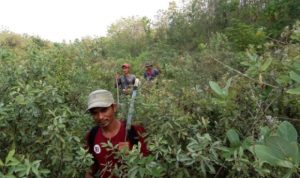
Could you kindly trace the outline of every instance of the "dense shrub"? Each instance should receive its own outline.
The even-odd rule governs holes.
[[[7,33],[0,34],[1,45],[0,52],[0,140],[0,177],[82,177],[92,162],[91,156],[84,148],[84,138],[86,133],[93,124],[90,116],[85,113],[87,94],[95,89],[104,88],[116,92],[114,85],[114,74],[120,71],[121,63],[128,62],[132,64],[132,72],[142,79],[144,61],[151,60],[160,69],[161,73],[155,82],[149,83],[143,80],[136,101],[135,121],[143,124],[148,132],[147,143],[152,154],[148,157],[141,157],[137,146],[128,154],[120,152],[115,154],[123,159],[123,164],[113,169],[114,174],[125,177],[294,177],[299,176],[299,141],[298,134],[300,127],[299,122],[300,98],[300,46],[299,42],[300,26],[298,21],[291,29],[287,28],[282,34],[282,39],[266,41],[265,36],[257,37],[258,30],[251,25],[238,23],[235,28],[228,28],[228,33],[214,33],[208,42],[201,42],[195,50],[172,47],[163,42],[155,44],[140,54],[124,56],[128,51],[122,52],[119,59],[104,55],[106,51],[95,47],[109,47],[102,44],[106,40],[86,39],[69,44],[46,42],[38,38],[17,36]],[[108,144],[108,149],[115,149]],[[236,41],[231,45],[235,36]]]

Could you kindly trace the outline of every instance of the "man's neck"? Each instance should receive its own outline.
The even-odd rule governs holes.
[[[114,119],[107,127],[102,128],[102,132],[105,137],[110,138],[114,137],[119,131],[121,126],[121,122],[118,120]]]

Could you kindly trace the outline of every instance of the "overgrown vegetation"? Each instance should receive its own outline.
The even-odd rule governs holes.
[[[156,22],[146,18],[133,17],[122,19],[111,26],[106,37],[77,40],[69,44],[48,42],[37,37],[21,35],[5,31],[0,34],[0,154],[0,177],[12,178],[17,177],[81,177],[92,162],[91,157],[84,149],[84,136],[93,124],[90,116],[85,113],[87,94],[96,89],[103,88],[116,92],[113,82],[115,73],[120,71],[120,67],[123,62],[130,62],[133,67],[132,72],[142,79],[144,61],[151,61],[162,71],[156,84],[148,84],[144,81],[140,88],[136,104],[135,121],[144,124],[148,133],[148,143],[151,153],[150,157],[140,157],[138,147],[127,155],[123,152],[117,154],[123,158],[124,164],[112,170],[117,176],[132,177],[274,177],[299,177],[300,149],[299,145],[300,87],[300,21],[296,21],[300,14],[300,3],[296,0],[260,0],[248,1],[189,0],[181,8],[177,8],[175,3],[171,4],[168,10],[159,12]]]

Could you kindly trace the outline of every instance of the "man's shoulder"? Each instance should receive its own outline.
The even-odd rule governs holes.
[[[125,76],[124,75],[120,75],[118,79],[121,83],[122,82],[125,80]]]
[[[130,78],[134,78],[137,77],[133,74],[129,74]]]
[[[154,68],[153,70],[157,75],[159,72],[160,71],[156,68]]]
[[[94,138],[98,131],[99,127],[99,126],[95,126],[91,128],[87,131],[86,132],[85,136],[86,140],[89,140],[93,138],[93,136]]]

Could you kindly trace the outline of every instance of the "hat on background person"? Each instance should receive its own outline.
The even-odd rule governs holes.
[[[127,67],[125,68],[130,68],[130,65],[128,63],[124,63],[123,65],[122,63],[122,68]]]
[[[98,107],[107,107],[111,106],[114,102],[114,99],[112,93],[106,90],[100,89],[101,90],[97,90],[90,93],[88,97],[88,106],[87,111],[93,108]]]
[[[145,64],[145,67],[152,67],[153,65],[152,64],[148,62],[148,63]]]

